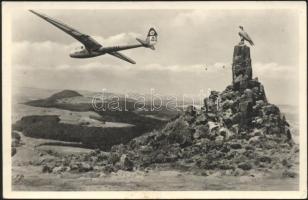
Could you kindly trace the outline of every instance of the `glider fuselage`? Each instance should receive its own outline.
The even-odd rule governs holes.
[[[70,57],[75,58],[89,58],[98,56],[103,55],[107,52],[94,51],[90,51],[83,47],[82,47],[78,50],[73,50],[69,55]]]
[[[146,46],[146,44],[137,44],[135,45],[129,45],[119,46],[105,47],[101,47],[96,50],[90,50],[81,45],[81,47],[74,50],[70,53],[70,57],[75,58],[89,58],[103,55],[107,53],[108,54],[128,49],[142,47],[152,47],[150,46]]]

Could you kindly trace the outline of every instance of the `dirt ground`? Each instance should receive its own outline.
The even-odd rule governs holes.
[[[263,190],[298,190],[299,184],[298,176],[294,178],[282,178],[280,171],[264,173],[256,172],[250,172],[242,176],[230,176],[222,174],[218,172],[209,176],[204,176],[196,175],[192,172],[175,170],[168,167],[161,167],[145,171],[133,171],[135,172],[120,171],[116,173],[106,174],[101,172],[93,171],[81,173],[64,172],[60,174],[47,173],[43,173],[40,165],[36,166],[30,163],[34,163],[41,159],[48,159],[45,155],[41,156],[41,152],[50,149],[61,154],[73,153],[87,153],[92,150],[75,147],[61,146],[62,147],[49,145],[36,147],[39,144],[55,141],[50,140],[29,138],[22,135],[22,142],[25,144],[17,148],[17,154],[12,157],[12,189],[16,191],[112,191],[128,191],[132,190],[147,191],[179,191],[192,190],[196,191],[211,190],[252,190],[256,191]]]

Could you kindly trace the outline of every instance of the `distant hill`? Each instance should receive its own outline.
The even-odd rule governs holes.
[[[168,103],[164,98],[162,101],[162,105],[161,110],[151,111],[151,103],[148,98],[144,106],[144,110],[140,110],[136,108],[136,102],[139,107],[143,105],[141,101],[138,105],[137,99],[129,98],[122,94],[118,95],[114,93],[103,93],[104,97],[103,103],[99,99],[96,106],[105,108],[106,112],[94,110],[93,105],[93,97],[101,95],[99,94],[101,93],[75,91],[73,90],[62,90],[64,91],[57,92],[46,98],[42,98],[40,99],[27,101],[23,104],[35,107],[40,107],[55,108],[73,111],[77,111],[81,112],[86,111],[94,111],[104,115],[106,118],[106,115],[111,116],[111,118],[118,118],[118,114],[113,113],[115,107],[119,108],[118,112],[119,111],[123,111],[134,112],[139,115],[146,117],[156,118],[163,120],[167,120],[171,119],[177,115],[179,111],[167,109],[166,105]],[[155,102],[156,107],[160,105]],[[117,121],[116,119],[112,120]],[[181,108],[178,109],[181,110]]]
[[[49,97],[48,100],[56,100],[64,98],[69,98],[78,96],[82,96],[82,95],[75,91],[71,90],[63,90],[63,91],[56,93]]]
[[[65,99],[73,98],[78,97],[83,97],[81,94],[75,91],[71,90],[63,90],[63,91],[56,93],[47,98],[43,99],[29,101],[24,103],[24,104],[36,107],[51,107],[60,108],[68,110],[79,111],[87,111],[91,110],[91,105],[87,103],[83,103],[72,105],[73,104],[62,103],[58,103],[58,100]]]

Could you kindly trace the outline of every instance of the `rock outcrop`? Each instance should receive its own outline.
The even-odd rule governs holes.
[[[12,137],[11,146],[11,156],[14,156],[17,152],[17,148],[23,144],[21,140],[21,138],[20,134],[16,131],[13,130],[11,133],[11,139]]]

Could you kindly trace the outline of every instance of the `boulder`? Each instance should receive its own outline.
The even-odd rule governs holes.
[[[260,86],[260,82],[258,81],[258,77],[256,77],[253,79],[248,81],[249,85],[249,88],[254,88],[255,87],[259,88]]]
[[[254,145],[255,145],[261,142],[260,137],[261,136],[255,136],[253,137],[252,137],[248,140],[249,144]]]
[[[21,139],[21,136],[20,135],[17,131],[13,130],[12,133],[12,139],[14,139],[18,141],[22,140]]]
[[[215,139],[215,142],[219,144],[222,144],[224,140],[224,137],[222,135],[218,135]]]
[[[261,162],[271,163],[272,159],[268,156],[261,156],[259,159],[260,163]]]
[[[11,156],[14,156],[17,152],[16,147],[11,147]]]
[[[252,112],[252,102],[246,100],[241,102],[240,101],[239,107],[241,119],[240,117],[240,125],[242,126],[246,126],[250,119]]]
[[[80,162],[78,168],[79,172],[87,172],[93,170],[93,168],[90,164],[85,162],[81,162],[81,164]]]
[[[231,108],[233,106],[234,102],[233,100],[227,100],[223,101],[223,103],[221,105],[221,107],[225,110]]]
[[[209,130],[211,132],[213,132],[219,130],[219,124],[215,122],[208,122]]]
[[[17,152],[17,146],[18,148],[21,144],[21,137],[17,131],[13,130],[11,133],[12,138],[11,143],[11,156],[14,156]]]
[[[244,90],[245,98],[246,96],[246,101],[251,102],[255,101],[254,100],[254,96],[252,90],[247,88],[247,89]]]
[[[238,163],[238,168],[242,169],[243,170],[248,170],[252,169],[252,164],[248,162],[243,162],[239,164]]]
[[[223,136],[225,140],[227,140],[231,138],[231,137],[235,134],[231,132],[231,131],[224,127],[221,127],[219,130],[219,135]]]
[[[220,163],[218,164],[218,168],[224,170],[229,170],[234,169],[233,165],[229,164],[231,163],[225,162]]]
[[[269,115],[271,114],[278,115],[280,112],[278,107],[272,104],[265,106],[262,107],[262,111],[264,115]]]
[[[244,175],[245,171],[244,170],[240,168],[236,168],[233,172],[233,175],[236,176],[240,176]]]
[[[202,115],[198,116],[195,123],[197,124],[195,125],[203,125],[207,124],[208,121],[206,115],[204,114],[200,114]]]
[[[24,180],[24,175],[22,174],[18,174],[14,176],[13,175],[12,180],[13,184],[19,184],[23,182]]]
[[[257,100],[256,102],[256,106],[257,106],[261,107],[265,105],[265,104],[264,100]]]
[[[102,168],[102,169],[104,173],[108,174],[115,171],[115,169],[113,165],[109,164],[105,166]]]
[[[263,118],[259,117],[255,117],[252,121],[252,123],[253,127],[260,128],[262,127],[264,121]]]
[[[193,106],[188,106],[185,111],[185,115],[195,116],[197,112],[196,113],[196,108]]]
[[[165,156],[161,153],[157,154],[157,156],[155,158],[155,162],[158,163],[164,163],[165,161]]]
[[[110,155],[110,153],[108,152],[101,151],[97,156],[97,161],[103,161],[108,159]]]
[[[283,177],[295,178],[297,175],[298,174],[290,170],[284,170],[282,174],[282,178]]]
[[[49,164],[44,164],[42,168],[42,172],[45,173],[50,173],[54,170],[52,169],[56,167],[55,166],[54,163],[47,163]]]
[[[201,134],[200,135],[200,131],[195,131],[194,135],[193,133],[193,138],[195,139],[199,139]]]
[[[134,165],[132,161],[130,160],[126,154],[123,154],[120,159],[120,166],[122,170],[126,170],[129,171],[133,170]]]
[[[239,132],[239,125],[238,124],[234,124],[230,129],[236,136]]]
[[[145,146],[140,146],[140,152],[147,154],[148,153],[152,152],[153,150],[152,146],[148,145],[143,145]]]
[[[240,89],[240,86],[241,82],[245,81],[244,80],[244,76],[241,74],[239,74],[234,80],[234,87],[236,90]]]
[[[214,113],[208,112],[206,115],[208,120],[213,122],[217,121],[217,115]]]
[[[241,113],[239,112],[237,113],[235,113],[231,118],[232,124],[234,124],[235,125],[240,123],[241,121]]]
[[[142,166],[147,166],[151,164],[151,163],[156,159],[151,156],[143,156],[141,162],[142,162]]]
[[[177,159],[177,155],[175,154],[170,154],[166,156],[165,159],[166,162],[175,162]]]
[[[59,167],[55,167],[52,169],[52,173],[60,173],[66,170],[66,168],[62,166],[57,166]]]
[[[281,163],[282,163],[282,165],[288,168],[292,167],[292,163],[289,163],[291,162],[287,159],[283,159]]]
[[[169,143],[172,144],[177,143],[181,145],[190,145],[192,142],[192,138],[194,131],[193,129],[186,128],[181,130],[180,130],[177,132],[173,132],[169,134],[168,139]]]
[[[209,133],[209,125],[207,124],[205,125],[200,125],[195,127],[195,131],[194,136],[195,134],[197,135],[193,137],[196,137],[196,139],[199,138],[205,138]]]
[[[231,143],[230,146],[232,149],[241,149],[242,147],[242,145],[238,143]]]
[[[79,166],[78,168],[78,163],[74,162],[71,162],[69,165],[70,170],[75,171],[73,170],[78,170]]]
[[[204,103],[204,105],[206,109],[206,113],[215,113],[213,114],[217,113],[218,109],[218,107],[219,99],[218,101],[219,96],[219,92],[215,91],[211,91],[211,92],[208,98],[205,98]]]

